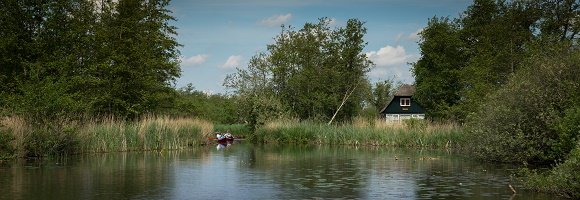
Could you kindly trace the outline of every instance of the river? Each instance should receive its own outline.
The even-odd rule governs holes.
[[[202,146],[192,150],[112,153],[70,156],[53,159],[4,161],[0,163],[0,199],[553,199],[557,197],[521,190],[520,186],[510,180],[510,174],[514,173],[513,167],[502,165],[488,165],[473,161],[446,151],[342,146],[299,146],[257,145],[237,143],[224,148],[213,146]],[[518,192],[514,196],[507,184],[512,184]]]

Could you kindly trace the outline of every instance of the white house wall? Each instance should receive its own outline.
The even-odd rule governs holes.
[[[425,117],[425,115],[423,114],[386,114],[385,117],[386,121],[398,121],[408,119],[424,119]]]

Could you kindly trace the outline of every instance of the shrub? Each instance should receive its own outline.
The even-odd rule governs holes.
[[[34,128],[29,135],[25,139],[24,143],[26,151],[26,156],[33,157],[38,157],[54,155],[58,155],[69,154],[74,153],[78,146],[79,142],[74,134],[76,132],[74,128],[54,129],[54,127],[48,126],[43,126],[45,127]]]
[[[539,173],[535,171],[524,170],[528,177],[524,183],[526,187],[533,189],[537,191],[559,194],[566,197],[574,199],[580,198],[580,173],[577,172],[580,171],[580,144],[577,143],[576,147],[569,155],[566,161],[558,165],[551,170],[545,173]]]
[[[562,159],[574,146],[568,141],[574,141],[579,135],[577,129],[569,129],[578,125],[577,119],[580,94],[580,65],[580,56],[579,51],[572,52],[562,52],[552,54],[557,56],[539,56],[528,61],[527,68],[521,70],[514,75],[505,86],[489,96],[486,102],[479,108],[478,112],[472,114],[468,117],[467,130],[471,138],[471,145],[473,154],[482,159],[502,162],[549,163]]]
[[[15,152],[15,150],[12,144],[13,139],[14,141],[14,136],[7,130],[0,126],[0,160],[7,158],[13,157]]]

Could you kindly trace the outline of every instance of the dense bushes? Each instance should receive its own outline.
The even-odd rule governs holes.
[[[9,158],[13,156],[15,151],[13,147],[12,142],[14,140],[14,136],[0,126],[0,160],[7,158]]]
[[[525,183],[526,186],[542,192],[548,192],[558,194],[569,198],[580,199],[580,173],[577,172],[580,171],[580,143],[578,143],[576,148],[572,151],[565,162],[556,166],[555,168],[548,172],[544,173],[539,173],[536,171],[531,171],[525,170],[528,177]]]
[[[561,47],[554,50],[546,50],[527,61],[526,68],[515,74],[506,85],[496,92],[489,95],[487,101],[480,107],[478,112],[471,114],[467,126],[472,139],[471,147],[476,156],[483,159],[503,162],[550,163],[561,160],[574,148],[575,142],[580,135],[579,129],[580,89],[580,53],[568,47]]]

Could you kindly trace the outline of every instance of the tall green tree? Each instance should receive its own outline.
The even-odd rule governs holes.
[[[540,23],[540,28],[542,36],[552,38],[558,41],[574,41],[573,45],[579,45],[578,40],[580,32],[580,25],[578,22],[580,19],[580,2],[576,0],[558,0],[546,1],[536,0],[535,2],[540,6],[541,10],[542,21]]]
[[[463,93],[464,102],[460,109],[466,112],[473,112],[477,105],[481,104],[484,96],[496,90],[506,83],[509,78],[520,66],[527,53],[526,44],[533,40],[534,26],[535,22],[540,19],[537,6],[530,2],[519,1],[509,2],[490,0],[476,0],[473,5],[466,10],[460,21],[462,27],[461,36],[466,45],[465,50],[468,54],[468,63],[461,75],[464,86]]]
[[[19,86],[18,81],[22,75],[26,73],[25,64],[34,60],[37,56],[35,44],[35,38],[41,27],[42,20],[45,12],[41,7],[43,1],[34,2],[30,1],[7,0],[5,1],[0,1],[0,30],[0,106],[6,106],[5,104],[9,102],[8,98],[15,94],[18,90]]]
[[[362,107],[362,102],[365,98],[365,86],[367,81],[364,75],[373,65],[361,51],[366,44],[363,39],[366,29],[363,22],[353,19],[348,21],[346,27],[330,28],[329,19],[323,18],[317,23],[307,23],[299,30],[289,27],[283,27],[281,34],[275,38],[275,43],[267,46],[268,52],[260,54],[251,60],[247,70],[240,70],[226,79],[226,86],[235,89],[237,94],[248,94],[248,90],[253,96],[262,96],[266,95],[268,100],[275,99],[275,102],[249,100],[254,103],[258,102],[271,103],[275,105],[281,104],[280,108],[290,110],[293,116],[304,119],[328,120],[337,113],[337,118],[341,120],[348,119],[356,115]],[[336,112],[339,108],[340,112]]]
[[[168,21],[175,20],[166,8],[170,0],[121,0],[117,2],[108,1],[104,4],[100,13],[100,22],[97,33],[98,40],[102,46],[97,56],[98,62],[93,71],[99,79],[94,82],[97,95],[91,95],[93,113],[106,113],[130,117],[134,117],[144,113],[152,112],[167,106],[174,94],[170,84],[181,74],[178,64],[178,44],[173,36],[176,28],[170,25]]]
[[[465,44],[460,35],[460,26],[455,22],[447,18],[437,18],[435,17],[430,19],[427,26],[420,34],[422,39],[419,45],[421,52],[421,57],[417,62],[413,64],[412,71],[415,77],[416,91],[415,96],[420,103],[426,108],[428,116],[434,119],[441,119],[456,118],[456,114],[453,110],[453,106],[459,104],[461,100],[460,92],[462,91],[461,76],[461,72],[467,63],[467,56],[465,50]]]
[[[429,116],[433,118],[454,119],[461,121],[468,115],[474,113],[477,107],[483,103],[483,97],[504,86],[512,75],[526,66],[521,63],[531,55],[535,48],[549,45],[556,42],[568,42],[577,48],[578,30],[577,23],[580,19],[578,2],[565,0],[549,1],[536,0],[526,1],[475,0],[460,17],[453,20],[432,18],[423,32],[420,45],[422,56],[413,66],[417,89],[417,97],[426,108]]]
[[[174,94],[171,84],[180,73],[178,65],[178,44],[173,37],[176,33],[174,27],[169,25],[169,21],[174,20],[167,8],[169,0],[147,0],[94,1],[84,0],[55,0],[23,1],[7,0],[0,2],[0,23],[3,27],[0,31],[0,62],[1,68],[0,81],[2,97],[0,105],[23,115],[35,115],[37,119],[48,120],[64,116],[82,116],[77,114],[117,115],[127,117],[135,117],[146,112],[154,112],[171,105]]]

